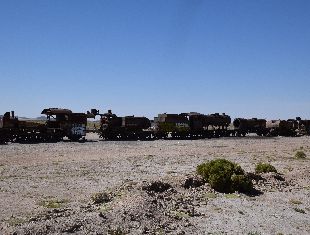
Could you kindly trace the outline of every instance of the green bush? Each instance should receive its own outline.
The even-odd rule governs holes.
[[[262,173],[274,172],[277,173],[277,171],[275,167],[268,163],[259,163],[256,165],[255,172],[259,174]]]
[[[297,151],[295,154],[295,158],[299,159],[303,159],[306,158],[306,154],[302,151]]]
[[[216,159],[218,160],[213,160],[202,164],[197,166],[197,173],[203,177],[205,181],[209,183],[214,190],[221,192],[229,193],[237,191],[244,192],[249,192],[252,188],[252,183],[250,179],[246,176],[243,170],[240,166],[225,159]]]

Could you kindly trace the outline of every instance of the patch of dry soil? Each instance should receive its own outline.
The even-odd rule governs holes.
[[[262,138],[256,137],[211,139],[205,140],[164,141],[108,142],[100,141],[95,134],[88,134],[86,143],[75,143],[67,141],[58,143],[26,144],[16,144],[0,145],[0,234],[57,234],[62,233],[91,234],[301,234],[310,234],[310,137],[288,138]],[[275,166],[280,174],[264,174],[253,183],[257,193],[250,195],[217,193],[195,176],[195,168],[199,163],[217,158],[225,158],[239,164],[247,172],[254,172],[255,166],[258,162],[268,162]],[[95,193],[105,193],[110,199],[96,205],[91,198]],[[305,160],[294,159],[294,153],[301,149],[309,156]]]

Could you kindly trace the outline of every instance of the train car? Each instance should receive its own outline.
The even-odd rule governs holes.
[[[227,134],[227,128],[230,124],[231,120],[230,116],[226,115],[225,113],[221,114],[218,113],[206,115],[195,112],[189,112],[191,113],[171,114],[160,114],[154,118],[155,126],[155,136],[158,138],[186,139],[208,138],[224,136]]]
[[[266,126],[266,127],[268,130],[268,136],[285,136],[289,137],[290,136],[292,137],[297,135],[298,124],[296,120],[290,119],[288,120],[273,120],[267,121]]]
[[[51,134],[60,133],[61,137],[59,138],[67,137],[73,141],[77,141],[83,139],[85,139],[86,133],[87,119],[90,115],[83,113],[73,113],[71,110],[67,109],[51,108],[42,110],[41,114],[47,115],[46,127],[46,131]]]
[[[70,110],[66,109],[51,108],[45,109],[40,113],[47,115],[47,121],[29,120],[21,120],[15,116],[14,111],[10,112],[6,112],[0,119],[0,143],[11,142],[54,142],[61,141],[64,137],[68,137],[70,140],[75,141],[85,138],[86,132],[87,119],[90,115],[83,113],[74,113]]]
[[[165,113],[161,114],[158,114],[158,116],[154,118],[154,132],[155,138],[160,139],[165,139],[169,138],[176,139],[181,139],[188,138],[188,136],[190,132],[190,127],[188,118],[183,114],[170,114]]]
[[[244,136],[247,134],[254,133],[260,136],[264,136],[267,135],[268,131],[267,127],[266,129],[266,125],[267,121],[264,119],[259,119],[255,118],[249,119],[241,118],[237,118],[233,120],[233,125],[235,133],[234,135],[239,136]]]
[[[298,131],[300,135],[310,135],[310,120],[303,120],[299,117],[297,117],[296,120],[298,123]]]
[[[231,122],[231,120],[230,116],[226,115],[225,113],[221,114],[218,113],[206,115],[194,112],[188,113],[188,115],[189,123],[191,131],[191,136],[195,137],[208,138],[215,137],[226,136],[228,131],[228,127]]]
[[[8,131],[5,127],[4,129],[3,117],[5,116],[0,116],[0,144],[4,144],[10,141],[10,136]]]
[[[99,131],[100,133],[100,137],[106,140],[150,140],[152,137],[152,133],[150,129],[151,123],[149,119],[145,117],[139,117],[131,116],[119,117],[110,110],[106,113],[102,114],[98,114],[100,112],[94,112],[92,109],[92,112],[96,114],[101,116],[100,119],[100,127]]]
[[[48,133],[46,127],[44,123],[28,120],[19,120],[17,116],[16,118],[13,110],[11,113],[7,112],[3,115],[1,123],[2,129],[1,127],[1,132],[6,134],[6,142],[39,142],[54,141],[59,140],[58,132]]]

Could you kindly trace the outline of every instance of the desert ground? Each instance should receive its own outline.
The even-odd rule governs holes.
[[[87,141],[83,143],[66,141],[57,143],[26,144],[10,143],[6,145],[0,145],[0,234],[134,234],[310,234],[310,137],[284,137],[266,138],[251,136],[240,138],[226,138],[193,140],[119,141],[121,142],[101,141],[96,134],[88,134]],[[249,195],[236,192],[231,194],[227,194],[216,192],[196,175],[196,168],[199,163],[220,158],[224,158],[239,164],[245,171],[254,173],[256,164],[260,162],[272,163],[279,173],[265,173],[258,176],[253,182],[257,193]],[[305,159],[297,159],[293,156],[300,149],[308,155]]]

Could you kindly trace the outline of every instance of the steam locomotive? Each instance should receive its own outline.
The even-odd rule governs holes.
[[[93,117],[92,115],[83,113],[73,113],[70,109],[49,108],[44,110],[40,113],[46,115],[46,121],[40,122],[36,121],[24,120],[19,120],[15,115],[14,111],[10,112],[6,112],[0,119],[0,143],[11,142],[56,142],[61,140],[65,137],[68,137],[70,140],[75,141],[85,138],[86,134],[87,118]]]

